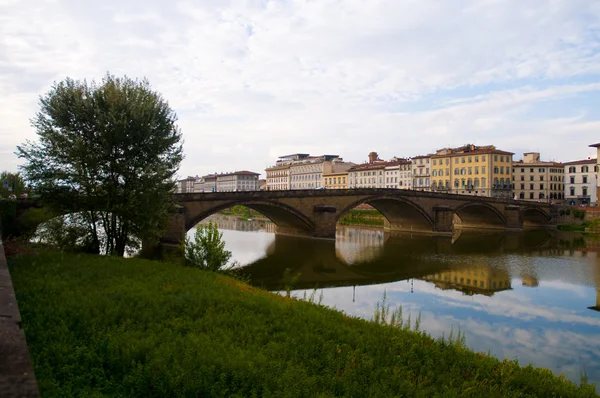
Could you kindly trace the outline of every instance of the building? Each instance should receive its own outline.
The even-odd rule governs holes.
[[[512,180],[514,188],[514,194],[516,199],[552,202],[562,202],[564,194],[564,166],[562,163],[543,161],[540,160],[540,153],[535,152],[523,153],[523,159],[519,161],[513,162],[512,171]]]
[[[597,159],[592,158],[569,162],[564,163],[565,184],[564,199],[567,204],[572,206],[585,205],[596,205],[597,203]]]
[[[216,192],[225,192],[248,191],[257,191],[259,188],[258,178],[260,174],[253,172],[244,170],[242,171],[237,171],[230,173],[216,174]]]
[[[418,156],[412,158],[412,188],[416,190],[430,190],[430,169],[431,153],[430,155]]]
[[[212,192],[216,192],[217,186],[216,188],[216,183],[217,175],[215,174],[210,174],[203,177],[204,181],[203,187],[201,192],[205,192],[208,193]]]
[[[588,145],[591,147],[595,147],[597,151],[597,155],[596,157],[597,161],[596,168],[596,183],[597,181],[596,190],[596,198],[600,198],[600,143],[599,143]]]
[[[311,156],[308,154],[293,154],[279,157],[275,165],[266,169],[267,190],[309,189],[314,189],[321,188],[323,183],[323,175],[328,174],[346,171],[355,164],[345,161],[337,155],[331,155]]]
[[[353,166],[348,171],[349,188],[385,188],[385,179],[384,174],[385,168],[388,164],[379,158],[377,152],[371,152],[368,157],[369,162]]]
[[[184,179],[176,181],[176,193],[193,193],[194,189],[195,183],[200,177],[197,176],[195,177],[190,176]]]
[[[460,291],[465,295],[471,295],[478,294],[490,296],[497,292],[511,289],[511,279],[509,273],[505,270],[483,265],[478,265],[462,269],[454,269],[446,271],[442,271],[432,275],[425,276],[421,279],[428,281],[433,282],[437,288],[444,290],[450,289]]]
[[[513,198],[512,179],[512,159],[513,153],[496,149],[494,145],[484,146],[476,146],[472,144],[468,144],[462,147],[454,148],[445,148],[437,150],[435,154],[431,156],[431,190],[435,191],[469,195],[503,198]]]
[[[262,191],[266,190],[266,179],[259,179],[258,182],[259,190]]]
[[[412,185],[412,170],[411,166],[412,164],[411,160],[396,157],[391,159],[388,165],[384,168],[385,184],[385,188],[407,189],[411,189]]]
[[[329,189],[348,189],[348,171],[342,171],[338,172],[327,173],[323,174],[322,187]]]

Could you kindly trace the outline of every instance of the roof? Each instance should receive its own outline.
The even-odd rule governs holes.
[[[346,175],[348,174],[348,170],[344,171],[340,171],[328,173],[323,173],[323,177],[329,176],[340,175]]]
[[[433,154],[429,154],[425,155],[420,155],[412,157],[412,159],[429,158],[435,155]]]
[[[436,151],[436,154],[432,154],[431,157],[445,157],[462,156],[466,156],[482,154],[493,154],[510,155],[514,155],[514,153],[497,149],[493,145],[481,146],[476,146],[470,144],[455,148],[443,148]],[[442,154],[438,153],[445,150],[450,153]],[[465,150],[465,148],[469,148],[469,150]]]
[[[223,173],[216,176],[240,175],[260,175],[260,173],[257,173],[245,170],[241,170],[243,171],[238,171],[227,173]]]
[[[377,169],[398,165],[409,164],[412,162],[408,160],[398,160],[396,161],[378,161],[371,163],[365,163],[354,166],[347,170],[350,171],[362,170]]]
[[[569,165],[588,164],[596,164],[597,160],[596,158],[589,158],[591,159],[586,159],[573,161],[569,162],[565,162],[564,165]]]
[[[512,165],[515,167],[536,166],[536,165],[543,166],[550,166],[563,167],[564,164],[560,162],[555,162],[551,161],[545,162],[546,161],[529,162],[525,163],[522,159],[517,161],[513,161]]]
[[[597,144],[592,144],[588,146],[590,147],[594,147],[598,148],[600,147],[600,143],[595,143]]]

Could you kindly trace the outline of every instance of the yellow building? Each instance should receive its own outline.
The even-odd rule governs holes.
[[[454,148],[445,148],[438,150],[431,157],[431,190],[440,192],[491,197],[508,198],[513,198],[512,173],[512,159],[513,153],[497,149],[493,146],[476,146],[472,144],[468,144],[462,147]]]
[[[497,292],[511,289],[511,283],[510,276],[506,270],[499,269],[484,265],[476,266],[439,272],[435,274],[426,276],[421,279],[432,282],[439,288],[445,290],[450,289],[460,291],[467,295],[480,294],[490,296]]]
[[[342,171],[338,172],[327,173],[323,174],[322,186],[327,189],[348,189],[348,171]]]

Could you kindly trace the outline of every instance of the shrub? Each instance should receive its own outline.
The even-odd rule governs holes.
[[[215,223],[211,222],[210,223],[197,226],[193,241],[187,236],[184,245],[184,253],[186,264],[200,269],[217,272],[230,270],[232,266],[227,267],[227,263],[231,257],[231,252],[225,249],[225,243],[222,238],[222,233],[218,231],[218,227]]]

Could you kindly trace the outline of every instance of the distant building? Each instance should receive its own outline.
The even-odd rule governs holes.
[[[549,202],[562,202],[564,194],[564,166],[562,163],[545,161],[540,161],[540,153],[535,152],[523,153],[523,159],[519,161],[513,162],[512,172],[512,180],[514,187],[515,198],[523,200],[531,200]]]
[[[181,180],[178,180],[176,184],[176,193],[192,193],[194,192],[194,188],[195,182],[201,178],[197,176],[195,177],[190,176],[186,178]]]
[[[597,159],[592,158],[569,162],[564,163],[565,185],[564,197],[566,204],[574,206],[579,205],[597,205]]]
[[[245,171],[237,171],[229,173],[217,174],[216,177],[216,191],[219,192],[254,191],[259,190],[258,178],[260,174],[254,172],[243,170]]]
[[[217,187],[216,184],[217,175],[215,174],[210,174],[203,177],[204,181],[203,187],[201,192],[209,193],[214,192],[216,192]]]
[[[462,147],[438,149],[431,157],[431,190],[436,191],[468,195],[502,198],[513,198],[512,175],[512,159],[513,153],[496,149],[494,145],[480,146],[468,144]]]
[[[339,171],[341,172],[324,173],[323,176],[322,186],[327,189],[348,189],[348,171]]]
[[[596,183],[597,181],[596,190],[596,198],[600,198],[600,142],[595,144],[588,145],[591,147],[595,147],[597,151],[597,157],[596,155],[597,162],[595,170],[596,174]]]
[[[337,155],[331,155],[311,156],[308,154],[294,154],[279,157],[275,165],[266,169],[266,182],[267,190],[309,189],[315,189],[323,187],[323,175],[332,173],[344,172],[354,165],[353,163],[345,162]]]
[[[429,191],[431,182],[430,179],[430,168],[431,154],[429,155],[425,155],[417,156],[412,158],[412,188],[416,190]]]
[[[348,170],[349,180],[349,188],[385,188],[385,179],[384,175],[385,167],[389,165],[388,162],[381,160],[376,152],[371,152],[368,157],[369,162],[353,166]]]
[[[258,184],[260,192],[266,190],[266,179],[259,179]]]
[[[391,159],[385,167],[384,176],[385,174],[385,188],[407,189],[411,189],[412,185],[412,170],[411,166],[412,164],[411,160],[402,158],[395,158],[397,157]]]

